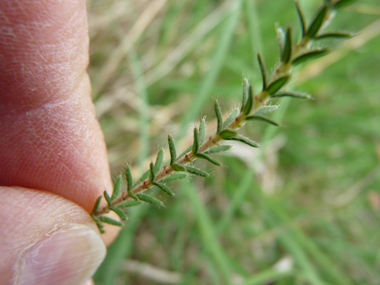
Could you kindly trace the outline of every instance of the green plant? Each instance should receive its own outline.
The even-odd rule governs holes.
[[[239,141],[253,147],[259,147],[259,144],[239,134],[238,131],[246,122],[258,120],[277,126],[280,124],[263,115],[275,111],[279,106],[268,104],[273,99],[285,97],[312,99],[312,95],[283,89],[290,80],[292,75],[292,68],[307,61],[326,55],[330,51],[326,48],[316,48],[311,45],[315,42],[327,38],[351,38],[351,34],[339,32],[323,32],[324,28],[328,25],[337,10],[352,3],[352,0],[329,1],[325,0],[309,25],[306,24],[303,13],[297,1],[296,6],[301,25],[301,36],[299,41],[294,44],[292,30],[289,26],[284,33],[282,28],[277,28],[277,33],[280,50],[280,62],[269,77],[263,60],[259,52],[257,56],[262,76],[262,90],[255,95],[252,86],[245,77],[242,81],[243,97],[240,109],[234,109],[224,121],[218,101],[214,101],[214,108],[217,120],[217,129],[215,134],[206,139],[206,127],[205,120],[201,121],[199,128],[194,128],[194,143],[178,156],[173,137],[168,136],[168,142],[171,162],[164,164],[164,152],[162,148],[158,153],[155,163],[150,163],[150,169],[144,173],[134,184],[129,165],[125,168],[123,175],[118,177],[115,183],[112,197],[104,190],[104,195],[107,205],[99,208],[102,195],[97,200],[92,215],[98,226],[100,231],[104,232],[102,223],[108,223],[113,225],[122,226],[121,222],[104,215],[112,210],[123,220],[127,220],[125,209],[145,202],[159,207],[163,206],[161,201],[149,195],[142,193],[154,186],[171,196],[175,195],[165,183],[185,178],[189,175],[195,175],[206,177],[210,174],[188,164],[198,159],[204,159],[220,167],[221,163],[214,159],[211,155],[229,150],[230,146],[226,144],[220,145],[220,142]],[[127,183],[127,191],[121,191],[121,181],[124,177]]]

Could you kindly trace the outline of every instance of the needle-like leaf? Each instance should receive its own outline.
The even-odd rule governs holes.
[[[160,171],[162,167],[164,155],[164,150],[161,148],[158,153],[157,156],[154,167],[154,169],[156,173]]]
[[[217,122],[217,129],[216,134],[219,134],[222,129],[223,124],[223,120],[222,113],[220,106],[217,100],[214,100],[214,109],[216,114]]]
[[[206,154],[202,153],[201,153],[197,154],[197,156],[198,158],[207,160],[215,165],[220,166],[221,166],[221,163],[216,160],[210,156]]]
[[[174,193],[165,185],[161,183],[155,182],[153,182],[153,185],[157,186],[159,188],[164,192],[170,196],[174,196]]]
[[[116,199],[120,194],[121,182],[121,178],[123,177],[119,176],[118,177],[116,181],[115,180],[113,192],[111,198],[112,201]]]
[[[168,141],[171,158],[171,162],[170,163],[171,165],[175,163],[177,155],[176,153],[176,149],[173,138],[169,135],[168,136]]]
[[[195,155],[198,152],[199,148],[199,141],[198,132],[197,128],[194,128],[194,139],[193,144],[192,151]]]
[[[260,120],[271,124],[277,126],[279,126],[279,123],[278,123],[273,120],[272,120],[269,118],[262,116],[254,115],[252,116],[246,117],[246,120]]]
[[[139,194],[136,194],[140,201],[142,201],[153,205],[159,207],[164,207],[164,204],[159,200],[153,197],[142,193],[137,193]]]
[[[98,219],[102,222],[117,226],[123,226],[123,223],[122,223],[107,216],[99,216]]]
[[[257,53],[257,56],[261,73],[262,77],[262,81],[263,85],[262,90],[265,90],[267,87],[267,74],[264,62],[263,61],[262,57],[260,53]]]

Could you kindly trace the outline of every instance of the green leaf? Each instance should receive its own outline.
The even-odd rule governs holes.
[[[130,200],[123,202],[118,205],[119,208],[124,207],[131,207],[140,205],[143,203],[140,201],[133,200]]]
[[[292,42],[291,29],[292,28],[288,27],[285,37],[285,45],[281,54],[281,61],[285,64],[286,64],[290,61],[292,53]]]
[[[112,201],[116,199],[120,194],[121,182],[122,177],[120,175],[115,182],[113,192],[111,198]]]
[[[217,130],[216,134],[220,134],[218,133],[222,130],[223,122],[222,112],[219,104],[217,100],[214,100],[214,109],[216,114],[217,120]]]
[[[206,136],[206,128],[205,119],[203,118],[200,124],[199,129],[199,141],[201,144],[205,142]]]
[[[335,2],[334,9],[340,9],[347,6],[352,4],[353,3],[357,1],[358,0],[342,0],[340,1],[336,3]]]
[[[174,170],[177,171],[185,171],[185,167],[179,164],[174,163],[174,164],[171,165]]]
[[[297,12],[300,20],[301,26],[302,36],[303,38],[306,32],[306,24],[303,13],[299,5],[298,1],[295,1]]]
[[[191,151],[193,146],[192,145],[190,146],[183,152],[178,156],[178,159],[181,158],[186,154]]]
[[[150,173],[150,170],[146,170],[148,171],[145,171],[141,177],[133,184],[133,188],[134,187],[138,185],[149,177]]]
[[[150,174],[149,178],[151,182],[153,182],[155,178],[154,164],[151,162],[150,165]]]
[[[239,115],[239,111],[238,109],[234,109],[229,115],[226,119],[223,124],[222,129],[226,128],[230,123],[232,123],[235,118]]]
[[[162,183],[166,183],[171,181],[180,180],[185,178],[189,176],[185,173],[181,172],[176,172],[169,176],[167,176],[159,181]]]
[[[252,147],[256,147],[255,148],[259,147],[259,144],[245,137],[240,135],[235,135],[237,136],[230,137],[225,140],[230,140],[239,141],[248,145]]]
[[[248,97],[246,105],[243,107],[242,112],[243,113],[246,115],[249,114],[252,108],[254,100],[253,97],[254,96],[253,93],[253,89],[252,85],[249,85]]]
[[[105,190],[103,193],[105,198],[107,202],[109,207],[112,207],[112,203],[111,199],[109,195]]]
[[[154,170],[156,173],[160,171],[162,167],[163,163],[164,154],[164,150],[161,148],[158,153],[157,156],[154,167]]]
[[[170,196],[174,196],[174,193],[165,185],[161,183],[153,182],[153,185],[157,186],[159,188],[163,191]]]
[[[210,156],[206,154],[202,153],[200,153],[196,155],[198,158],[207,160],[215,165],[220,166],[221,166],[221,163],[216,160]]]
[[[310,99],[314,100],[314,97],[311,95],[307,93],[292,91],[280,91],[270,97],[272,98],[289,97],[304,99]]]
[[[268,118],[263,116],[254,115],[252,116],[246,117],[246,120],[260,120],[271,124],[276,126],[280,126],[279,123],[276,122]]]
[[[258,109],[254,114],[254,115],[258,115],[259,116],[264,114],[273,112],[277,110],[279,106],[277,105],[265,105],[267,106],[263,106]]]
[[[292,61],[292,65],[295,66],[304,62],[321,57],[327,54],[330,51],[326,48],[322,49],[318,49],[310,51],[296,58]]]
[[[199,149],[199,141],[198,132],[197,128],[194,128],[194,140],[192,150],[192,151],[195,155],[198,151]]]
[[[124,224],[119,221],[113,219],[107,216],[99,216],[98,219],[102,222],[117,226],[124,226],[122,225]]]
[[[313,40],[331,39],[348,39],[353,37],[354,36],[350,33],[338,32],[327,32],[325,33],[319,34],[319,35],[313,38]]]
[[[171,162],[170,163],[171,165],[175,163],[177,155],[176,153],[176,149],[173,138],[169,135],[168,136],[168,141],[171,158]]]
[[[249,86],[249,82],[247,78],[244,78],[242,84],[242,102],[241,109],[242,111],[247,102],[248,98]]]
[[[226,129],[224,130],[219,134],[222,139],[225,139],[232,136],[236,136],[237,134],[238,133],[234,131],[229,129]]]
[[[129,196],[135,200],[138,200],[137,196],[133,193],[132,188],[133,190],[133,181],[131,171],[129,166],[127,166],[124,173],[125,174],[125,178],[127,183],[127,189]],[[146,179],[145,177],[142,181],[145,179]]]
[[[94,213],[98,210],[100,202],[101,202],[102,196],[99,196],[96,201],[93,209],[92,213]]]
[[[197,168],[189,166],[186,166],[185,169],[185,171],[189,172],[189,173],[203,177],[208,177],[209,175],[208,173],[201,170]]]
[[[121,218],[119,219],[126,221],[128,219],[126,215],[120,208],[112,207],[113,208],[109,208],[113,211]]]
[[[260,53],[257,53],[257,56],[261,73],[262,77],[263,89],[261,90],[265,90],[267,87],[267,74],[264,62],[263,61],[262,57]],[[281,49],[282,51],[282,48]]]
[[[270,96],[271,95],[275,93],[280,89],[286,84],[290,77],[289,75],[286,75],[277,79],[273,82],[267,87],[266,92],[268,92]]]
[[[231,149],[231,146],[229,145],[221,145],[213,147],[208,150],[202,153],[205,154],[212,154],[219,153],[227,151]]]
[[[283,49],[285,40],[285,34],[282,28],[283,27],[278,27],[276,24],[276,30],[277,40],[279,45],[280,53]],[[264,87],[263,90],[265,89]]]
[[[95,222],[96,223],[100,233],[105,233],[104,226],[100,220],[93,214],[92,213],[92,217]]]
[[[164,204],[159,200],[151,196],[141,193],[137,194],[136,194],[140,201],[142,201],[153,205],[159,207],[164,207]]]
[[[306,33],[306,37],[311,38],[312,38],[317,34],[321,27],[325,19],[326,14],[328,9],[328,5],[324,5],[320,10],[313,21],[310,25]]]

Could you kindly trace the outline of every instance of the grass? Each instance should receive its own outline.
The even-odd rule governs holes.
[[[280,101],[280,110],[274,114],[284,127],[278,129],[260,124],[245,127],[245,132],[263,145],[259,151],[236,146],[230,155],[221,156],[224,166],[220,168],[199,164],[214,174],[208,179],[194,179],[171,187],[177,191],[174,199],[157,194],[167,207],[162,209],[146,206],[132,209],[126,226],[109,250],[105,261],[95,276],[96,284],[367,284],[380,284],[380,235],[378,229],[380,218],[380,130],[378,126],[380,104],[378,70],[380,43],[380,25],[374,24],[380,17],[380,6],[376,0],[365,0],[340,12],[330,27],[360,32],[358,36],[346,42],[325,43],[337,49],[331,55],[300,68],[291,88],[314,94],[315,101]],[[240,103],[242,73],[246,74],[257,91],[262,82],[254,54],[260,49],[269,68],[279,59],[273,23],[299,28],[293,1],[173,1],[93,0],[88,2],[91,45],[91,61],[89,72],[93,82],[96,109],[107,142],[112,173],[115,178],[125,162],[134,165],[134,177],[148,167],[159,146],[166,146],[167,133],[182,139],[178,143],[185,148],[192,142],[192,125],[207,114],[210,132],[215,126],[212,98],[219,98],[225,112]],[[309,19],[320,1],[300,1]],[[151,268],[144,272],[140,268]]]

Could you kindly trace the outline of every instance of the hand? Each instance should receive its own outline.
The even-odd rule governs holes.
[[[96,226],[89,215],[96,199],[104,190],[112,187],[103,134],[96,119],[94,107],[91,101],[91,86],[86,70],[88,63],[88,33],[85,1],[68,0],[62,1],[41,1],[13,0],[0,2],[0,176],[0,219],[1,223],[0,240],[0,284],[81,284],[91,277],[105,256],[105,246],[116,236],[116,231],[108,231],[108,235],[100,237]]]

